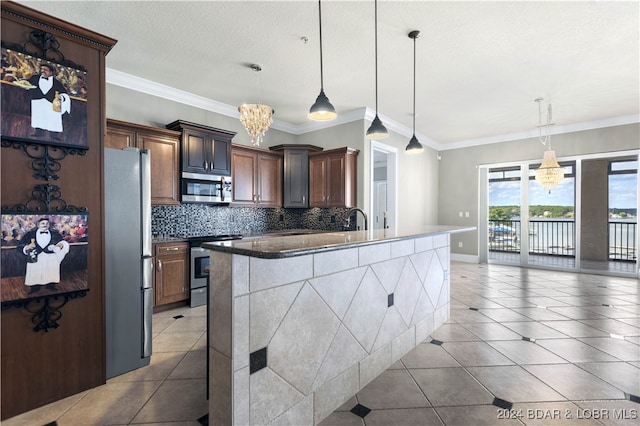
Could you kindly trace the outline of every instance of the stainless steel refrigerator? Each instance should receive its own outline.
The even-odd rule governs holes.
[[[149,364],[151,355],[153,294],[152,283],[150,164],[150,152],[135,148],[126,148],[122,150],[105,149],[104,162],[105,206],[105,255],[106,333],[106,377],[110,378],[144,366]]]

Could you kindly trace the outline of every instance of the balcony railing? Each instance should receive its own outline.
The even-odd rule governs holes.
[[[609,221],[609,260],[630,261],[637,261],[636,231],[637,223],[628,221]]]
[[[571,257],[575,257],[575,222],[571,220],[530,220],[529,225],[529,254]],[[609,260],[616,261],[637,261],[636,230],[637,222],[623,221],[609,221]],[[520,253],[522,233],[520,220],[504,220],[502,221],[489,221],[489,251]]]

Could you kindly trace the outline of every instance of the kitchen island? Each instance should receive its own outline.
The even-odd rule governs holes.
[[[211,250],[210,275],[210,375],[209,424],[232,425],[255,425],[278,424],[313,425],[318,423],[430,335],[449,318],[450,304],[449,282],[450,233],[472,231],[474,227],[426,226],[420,229],[331,232],[208,243],[202,247]]]

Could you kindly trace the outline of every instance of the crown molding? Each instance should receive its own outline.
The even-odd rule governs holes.
[[[106,67],[106,83],[114,85],[198,108],[234,118],[239,119],[239,114],[236,107],[152,81]],[[271,128],[295,135],[299,135],[360,120],[372,121],[375,117],[375,111],[367,107],[357,109],[339,114],[337,118],[330,122],[318,122],[312,121],[298,125],[293,124],[274,118]],[[442,143],[420,133],[415,134],[421,143],[437,151],[442,151],[498,143],[538,137],[538,128],[532,130],[448,143]],[[554,125],[551,129],[552,135],[630,124],[639,123],[640,119],[638,115],[633,114],[624,116],[614,117],[586,122],[563,125]],[[405,137],[409,138],[414,134],[411,129],[382,114],[377,113],[387,129]]]
[[[585,122],[576,123],[561,125],[553,125],[550,130],[550,135],[558,135],[568,133],[632,124],[640,122],[640,116],[634,114],[622,116],[613,117]],[[499,143],[540,137],[538,128],[520,132],[492,136],[484,138],[470,139],[457,142],[443,144],[442,151]]]

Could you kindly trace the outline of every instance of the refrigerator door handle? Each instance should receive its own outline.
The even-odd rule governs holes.
[[[142,302],[143,303],[142,310],[143,335],[142,338],[142,358],[150,357],[152,353],[152,327],[153,305],[153,292],[152,283],[153,263],[151,257],[146,257],[142,259]]]
[[[140,151],[140,163],[141,185],[141,228],[142,252],[142,256],[151,256],[152,252],[151,207],[151,178],[150,151],[145,149]]]

